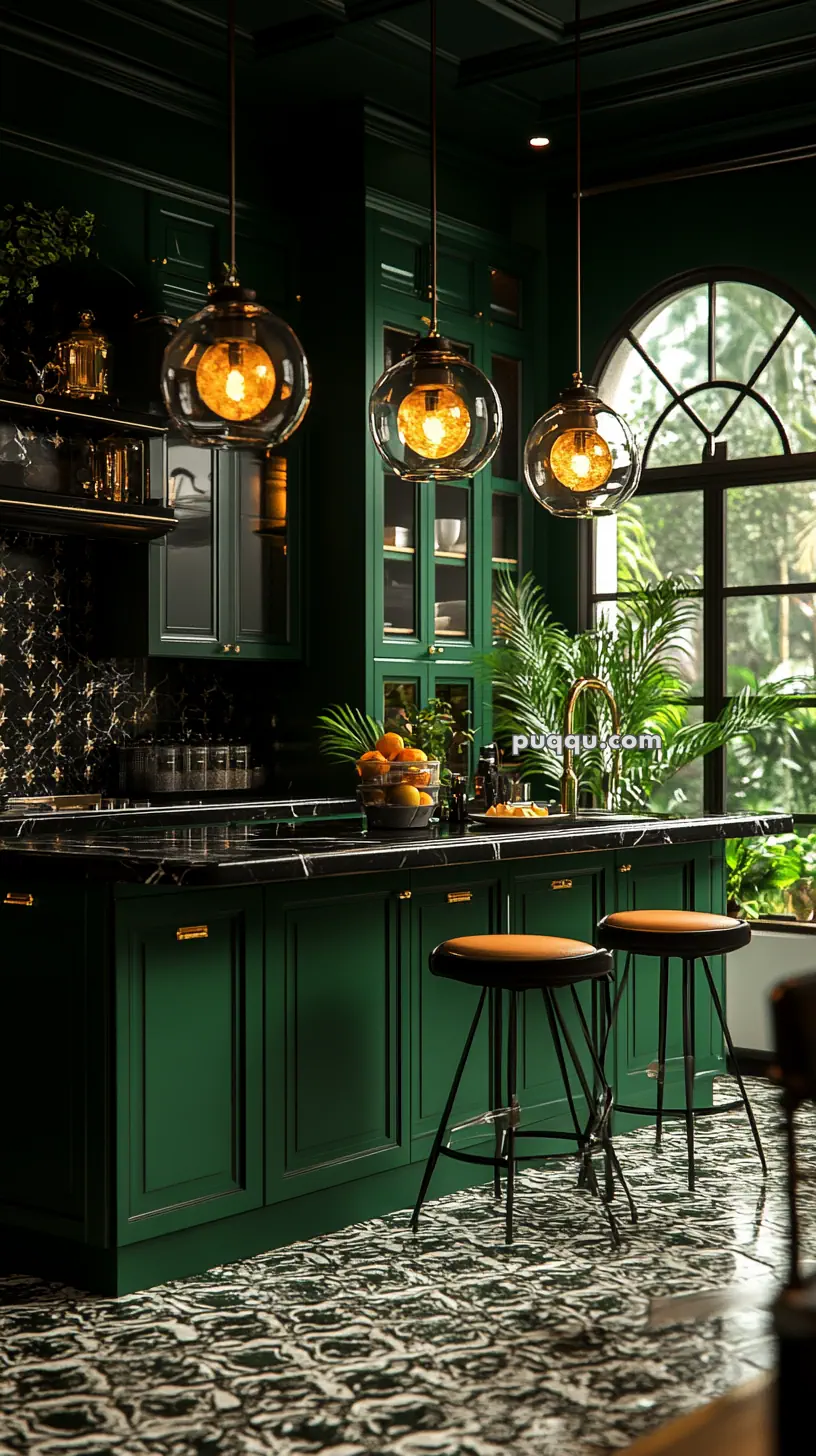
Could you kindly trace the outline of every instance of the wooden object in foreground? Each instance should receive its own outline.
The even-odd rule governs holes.
[[[639,1440],[628,1449],[628,1456],[774,1456],[775,1444],[773,1439],[774,1379],[771,1374],[764,1374],[722,1398],[667,1425]]]

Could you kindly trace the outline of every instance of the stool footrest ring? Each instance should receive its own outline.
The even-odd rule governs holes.
[[[732,1101],[707,1108],[691,1108],[694,1117],[710,1116],[737,1110],[745,1106],[745,1100],[741,1098]],[[618,1113],[622,1113],[652,1116],[656,1116],[656,1107],[633,1106],[617,1103],[614,1110]],[[662,1116],[686,1117],[687,1109],[669,1108],[663,1107]]]

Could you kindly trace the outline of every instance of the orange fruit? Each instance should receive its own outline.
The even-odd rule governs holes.
[[[394,761],[415,762],[427,762],[427,755],[420,749],[409,747],[404,747],[394,755]]]
[[[410,785],[400,785],[390,789],[388,799],[389,804],[396,806],[407,806],[416,807],[421,801],[421,796],[419,791]]]
[[[357,762],[357,769],[358,775],[369,777],[378,773],[376,765],[386,763],[387,759],[380,753],[376,750],[372,750],[361,755]],[[364,770],[359,765],[364,763],[370,763],[374,765],[374,769]]]
[[[390,760],[396,756],[404,747],[404,741],[401,736],[393,732],[387,732],[380,738],[375,746],[375,751],[380,753]]]
[[[428,805],[433,803],[432,796],[427,793],[420,791],[419,794],[419,803],[422,805]]]

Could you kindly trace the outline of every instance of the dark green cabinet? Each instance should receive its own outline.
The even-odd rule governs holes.
[[[359,887],[348,881],[280,893],[270,889],[267,900],[266,981],[267,1032],[267,1201],[289,1198],[398,1166],[409,1159],[404,1129],[408,1071],[403,1040],[408,990],[405,949],[406,924],[399,893],[407,880],[374,875]]]
[[[439,326],[463,354],[492,378],[502,401],[505,424],[501,447],[491,464],[469,480],[448,484],[414,484],[388,475],[371,441],[367,457],[368,520],[367,695],[369,709],[379,717],[383,707],[383,684],[406,675],[420,680],[420,697],[444,696],[452,672],[461,667],[475,677],[473,663],[493,643],[492,599],[500,570],[517,576],[522,569],[521,542],[531,536],[532,502],[522,483],[521,440],[534,411],[532,310],[521,307],[531,256],[475,228],[446,219],[441,227],[439,251]],[[411,350],[414,339],[428,327],[429,244],[427,222],[419,211],[378,195],[368,195],[367,263],[373,283],[367,317],[368,391],[381,372]],[[491,737],[492,704],[488,696],[471,690],[472,723],[480,739]]]
[[[117,1084],[118,1242],[122,1245],[260,1207],[263,1196],[262,1099],[263,1070],[262,987],[263,949],[261,892],[220,890],[216,896],[188,892],[121,902],[117,915]]]
[[[101,565],[105,578],[100,628],[104,648],[122,654],[239,660],[296,658],[300,652],[300,619],[298,453],[294,448],[285,457],[285,485],[274,482],[275,512],[285,510],[270,530],[267,463],[262,455],[246,451],[224,452],[189,445],[170,436],[161,467],[166,477],[165,500],[175,511],[177,528],[146,548],[121,548]]]
[[[475,1011],[479,993],[473,987],[431,975],[428,963],[430,952],[443,941],[464,935],[496,933],[502,929],[503,899],[501,881],[497,874],[464,873],[460,870],[445,876],[415,872],[411,877],[411,1135],[413,1159],[426,1158],[444,1106],[453,1074]],[[454,1124],[484,1113],[491,1104],[489,1018],[484,1015],[474,1042],[453,1112]],[[457,1135],[457,1147],[484,1138],[484,1126]]]
[[[34,884],[29,876],[12,881],[0,878],[0,931],[4,950],[0,962],[0,1023],[3,1029],[3,1049],[0,1058],[0,1103],[4,1110],[0,1157],[0,1215],[2,1221],[76,1239],[86,1235],[86,1085],[93,1086],[95,1070],[86,1013],[85,900],[63,885]]]

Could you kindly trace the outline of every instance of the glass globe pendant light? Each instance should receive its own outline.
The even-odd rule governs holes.
[[[640,478],[640,457],[632,431],[625,420],[600,399],[595,387],[584,381],[581,371],[581,289],[581,131],[580,0],[575,3],[576,153],[577,157],[576,214],[577,272],[576,314],[577,366],[571,385],[560,393],[558,402],[535,423],[525,443],[524,468],[526,482],[535,499],[554,515],[583,518],[615,513],[635,492]]]
[[[410,354],[387,370],[375,384],[369,400],[369,421],[373,440],[390,473],[410,481],[452,481],[473,475],[490,461],[499,446],[502,426],[501,402],[492,383],[478,368],[459,354],[451,340],[438,334],[437,265],[437,173],[436,0],[430,0],[431,240],[431,322],[428,336],[417,340]]]
[[[230,259],[222,285],[211,292],[208,305],[183,322],[165,349],[160,380],[166,407],[174,425],[189,442],[210,447],[274,447],[289,438],[301,422],[309,404],[311,385],[307,360],[299,340],[289,325],[255,301],[255,292],[240,286],[235,260],[236,201],[235,0],[228,0],[229,160],[229,201]]]

